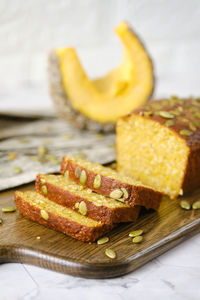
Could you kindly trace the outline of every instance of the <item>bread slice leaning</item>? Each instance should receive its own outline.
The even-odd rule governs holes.
[[[139,206],[131,207],[127,204],[107,197],[96,193],[91,191],[91,189],[83,187],[82,185],[76,183],[61,175],[45,175],[39,174],[36,179],[36,191],[40,193],[48,198],[52,201],[64,206],[72,209],[84,215],[97,221],[100,221],[107,224],[125,222],[135,222],[139,214],[140,208]]]
[[[105,233],[112,229],[113,225],[107,224],[102,223],[89,218],[82,215],[68,208],[64,207],[49,200],[43,196],[36,192],[30,191],[25,192],[15,191],[15,200],[17,208],[21,214],[27,218],[45,226],[46,226],[70,236],[73,238],[80,240],[84,242],[93,242]]]
[[[101,194],[105,196],[113,198],[128,204],[133,207],[137,205],[146,207],[148,209],[152,208],[156,210],[159,208],[162,198],[162,194],[156,191],[149,187],[144,185],[140,182],[135,180],[130,177],[125,176],[111,169],[112,168],[105,167],[97,163],[93,163],[88,161],[65,156],[64,156],[62,161],[61,168],[61,174],[68,176],[72,180],[89,188],[97,193]]]

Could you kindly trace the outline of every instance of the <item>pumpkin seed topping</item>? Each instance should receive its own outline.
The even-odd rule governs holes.
[[[189,124],[189,128],[193,131],[197,131],[195,130],[197,129],[194,124],[190,122]]]
[[[143,239],[143,236],[139,235],[139,236],[134,237],[132,240],[133,243],[141,243]]]
[[[69,170],[66,170],[64,174],[64,177],[68,179],[69,177]]]
[[[194,116],[198,118],[200,118],[200,112],[197,112],[197,114],[196,112]]]
[[[96,190],[97,189],[101,186],[101,175],[100,174],[96,175],[96,176],[94,180],[93,186]]]
[[[79,179],[81,172],[81,168],[79,167],[78,166],[75,170],[75,176],[78,180]]]
[[[118,189],[113,190],[110,194],[110,198],[117,199],[117,200],[121,198],[123,194],[122,190]]]
[[[15,167],[14,166],[13,171],[15,174],[19,174],[22,173],[22,169],[19,167]]]
[[[199,200],[195,202],[194,202],[192,206],[192,207],[194,210],[199,209],[200,209],[200,200]]]
[[[173,126],[174,125],[174,121],[172,120],[167,120],[165,123],[166,126]]]
[[[45,210],[41,210],[40,213],[41,215],[44,220],[48,220],[49,219],[49,215],[48,214]]]
[[[43,194],[46,195],[47,195],[47,189],[46,185],[43,185],[41,189]]]
[[[79,204],[79,213],[83,215],[86,215],[87,213],[87,206],[85,202],[83,201],[82,200]]]
[[[143,230],[141,229],[137,230],[136,230],[129,233],[129,237],[134,237],[139,236],[143,234]]]
[[[0,224],[4,223],[3,222],[3,219],[1,217],[0,219]]]
[[[116,252],[110,249],[106,249],[105,252],[106,256],[107,256],[112,259],[115,259],[116,257]]]
[[[123,186],[121,189],[121,190],[123,193],[123,198],[126,199],[130,196],[129,195],[127,191]]]
[[[170,118],[174,118],[174,115],[169,112],[165,111],[159,111],[158,114],[159,115],[162,117],[172,119]]]
[[[80,176],[79,180],[80,178],[80,184],[84,186],[86,183],[87,179],[87,175],[85,170],[82,170]]]
[[[2,210],[2,212],[7,213],[11,212],[15,212],[16,211],[16,207],[12,206],[6,206],[8,207],[3,207]]]
[[[182,135],[189,136],[193,134],[193,132],[189,130],[185,129],[181,129],[183,130],[180,130],[180,134]]]
[[[189,210],[190,210],[191,206],[191,205],[188,201],[184,200],[182,200],[181,202],[180,200],[180,205],[182,209]]]
[[[37,149],[37,151],[40,156],[44,156],[47,152],[47,149],[43,146],[39,146]]]
[[[107,237],[103,237],[97,240],[97,244],[100,245],[107,243],[109,240],[109,238]]]
[[[143,114],[144,116],[149,117],[153,115],[152,111],[144,111]]]
[[[83,152],[78,152],[72,155],[72,156],[77,159],[86,159],[87,157],[87,155]]]

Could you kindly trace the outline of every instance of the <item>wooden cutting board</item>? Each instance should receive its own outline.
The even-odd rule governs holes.
[[[28,220],[21,216],[18,212],[12,213],[4,213],[0,212],[0,216],[4,221],[0,228],[0,262],[22,262],[38,266],[60,272],[87,278],[108,278],[123,275],[132,271],[188,238],[200,231],[200,210],[195,210],[186,211],[180,208],[178,201],[173,201],[165,198],[158,212],[152,212],[144,213],[136,224],[123,224],[116,227],[113,231],[108,234],[110,240],[107,244],[99,245],[95,243],[89,244],[78,241]],[[0,208],[13,204],[13,190],[0,193]],[[133,244],[131,238],[128,236],[129,232],[138,229],[144,229],[144,241],[140,244]],[[117,258],[113,260],[106,257],[104,253],[106,248],[114,249],[117,254]],[[193,202],[200,199],[200,190],[198,190],[188,197],[181,197]],[[20,190],[24,190],[33,189],[33,184],[21,187]]]

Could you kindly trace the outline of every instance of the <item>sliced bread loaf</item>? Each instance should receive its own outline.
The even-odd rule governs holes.
[[[68,208],[64,207],[49,200],[38,193],[31,191],[24,192],[16,191],[15,194],[15,199],[16,205],[20,213],[27,218],[41,224],[63,233],[79,240],[86,242],[90,242],[94,241],[108,231],[111,230],[113,226],[99,222],[84,216]]]
[[[91,189],[97,193],[113,198],[133,206],[137,205],[146,207],[147,209],[151,208],[157,210],[161,202],[162,194],[156,191],[149,187],[142,184],[142,183],[131,178],[123,175],[110,168],[101,165],[97,163],[93,163],[88,161],[65,156],[64,156],[62,161],[61,168],[61,174],[65,175],[70,178],[70,179]]]
[[[140,210],[140,206],[131,207],[127,204],[98,194],[94,192],[89,188],[85,188],[81,185],[76,183],[61,175],[43,175],[39,174],[36,179],[36,191],[40,193],[48,198],[52,201],[75,210],[81,214],[91,218],[98,221],[109,224],[113,223],[128,222],[134,222],[137,218]]]

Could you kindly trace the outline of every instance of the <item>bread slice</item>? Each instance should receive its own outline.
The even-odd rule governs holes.
[[[75,183],[61,175],[43,175],[39,174],[36,179],[36,191],[44,195],[51,200],[59,204],[70,208],[79,212],[88,217],[101,222],[109,224],[113,223],[128,222],[134,222],[137,218],[140,210],[140,206],[131,207],[127,204],[121,202],[98,194],[89,189]]]
[[[74,238],[86,242],[90,242],[94,241],[108,231],[112,229],[113,226],[96,221],[81,215],[78,213],[68,208],[64,207],[49,200],[43,196],[36,192],[30,191],[25,192],[15,191],[15,199],[16,205],[20,213],[27,218],[41,224],[61,232]]]
[[[118,171],[139,180],[157,190],[168,195],[172,198],[176,198],[179,195],[191,191],[200,186],[200,98],[196,99],[180,99],[173,98],[157,101],[151,101],[145,106],[124,117],[120,118],[117,123],[117,139],[116,143],[117,151],[117,165]]]
[[[88,161],[64,156],[62,161],[61,168],[61,174],[66,174],[72,180],[78,183],[81,183],[87,187],[98,193],[118,200],[133,206],[139,205],[140,206],[144,206],[148,209],[151,208],[157,210],[161,202],[162,194],[144,185],[138,181],[120,174],[110,168],[101,165],[97,163],[93,163]]]

